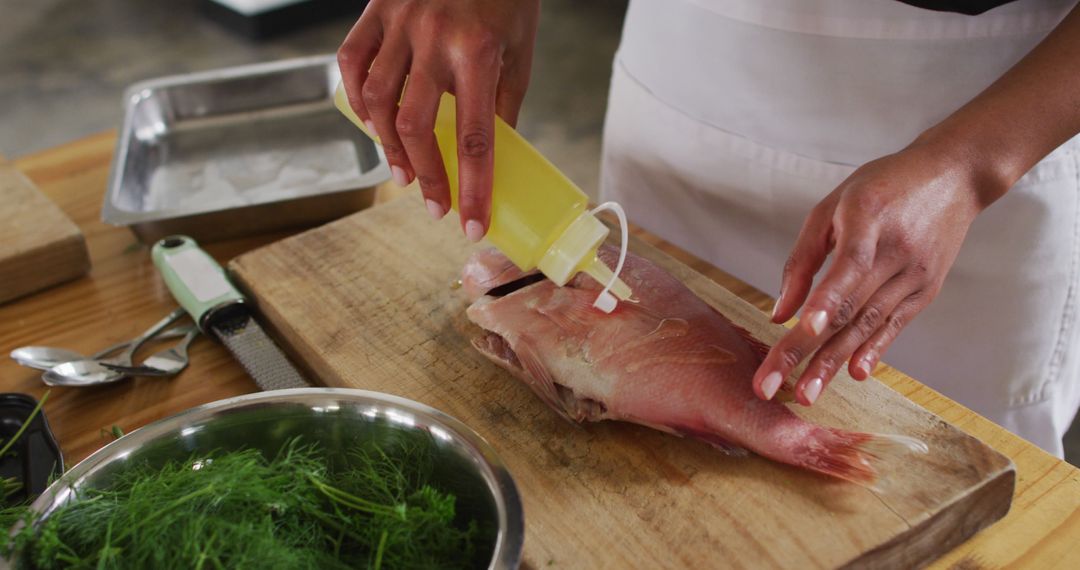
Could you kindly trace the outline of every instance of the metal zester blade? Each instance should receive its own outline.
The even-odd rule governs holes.
[[[253,318],[253,308],[227,278],[223,269],[190,237],[177,235],[162,239],[153,246],[151,255],[170,292],[198,324],[201,330],[217,337],[233,355],[261,389],[268,390],[305,387],[310,386],[290,361]]]
[[[303,377],[254,319],[245,315],[224,320],[211,326],[213,331],[262,390],[269,390],[310,387]]]

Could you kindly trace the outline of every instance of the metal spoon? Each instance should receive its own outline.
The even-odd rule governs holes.
[[[53,386],[83,386],[96,385],[114,382],[127,377],[125,374],[109,369],[101,363],[106,362],[123,366],[132,366],[134,353],[148,340],[186,314],[184,308],[178,308],[131,342],[127,349],[117,357],[101,361],[90,359],[79,360],[60,364],[48,370],[43,374],[42,379],[46,384]]]
[[[67,362],[89,359],[100,359],[130,345],[134,340],[127,340],[112,345],[89,356],[64,348],[41,346],[27,346],[16,348],[10,353],[10,357],[23,366],[40,370],[47,370],[57,365]],[[175,327],[162,333],[156,338],[164,340],[178,338],[186,334],[186,329],[182,327]]]
[[[106,362],[101,362],[105,367],[128,376],[139,376],[164,377],[176,375],[187,366],[189,361],[187,353],[188,347],[192,341],[200,332],[197,326],[191,325],[185,333],[184,337],[177,345],[160,351],[146,358],[139,366],[123,366]]]

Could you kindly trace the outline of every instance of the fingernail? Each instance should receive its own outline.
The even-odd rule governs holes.
[[[484,229],[481,223],[476,220],[468,220],[465,225],[465,232],[468,239],[473,242],[478,242],[484,237]]]
[[[378,138],[378,134],[373,123],[370,119],[363,122],[372,136]]]
[[[827,322],[827,313],[823,310],[819,310],[812,313],[811,314],[808,319],[808,323],[815,336],[821,334],[825,329]]]
[[[819,378],[814,378],[807,383],[803,389],[803,393],[810,406],[816,401],[821,392],[823,384],[822,380]]]
[[[873,360],[872,356],[868,355],[860,360],[859,366],[863,371],[868,378],[873,368]]]
[[[761,384],[761,389],[767,400],[771,400],[779,388],[782,382],[782,378],[779,372],[772,372],[764,378]]]
[[[439,203],[427,198],[426,202],[426,206],[429,213],[433,220],[438,220],[442,219],[445,214],[445,212]]]
[[[410,181],[404,169],[395,165],[391,167],[392,176],[396,184],[403,187],[408,185]]]
[[[771,318],[774,319],[776,318],[777,312],[782,302],[783,298],[783,294],[781,294],[777,299],[772,310]]]

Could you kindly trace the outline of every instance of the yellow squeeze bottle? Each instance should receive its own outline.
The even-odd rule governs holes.
[[[631,290],[597,256],[597,250],[610,231],[588,208],[588,197],[518,133],[500,118],[496,117],[494,175],[490,226],[486,238],[522,270],[527,271],[537,268],[548,278],[561,287],[582,270],[602,285],[611,283],[610,292],[623,301],[631,298]],[[458,172],[455,97],[445,92],[441,99],[434,129],[449,181],[453,210],[458,210]],[[343,85],[339,84],[335,94],[335,106],[367,135],[378,141],[351,109]],[[608,313],[615,307],[615,299],[602,293],[595,305]]]

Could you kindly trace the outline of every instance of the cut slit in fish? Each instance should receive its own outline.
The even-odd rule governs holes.
[[[733,456],[750,450],[767,458],[874,488],[879,479],[878,467],[883,460],[913,452],[927,452],[926,444],[910,437],[853,432],[804,421],[781,402],[759,400],[750,387],[751,378],[769,348],[735,325],[666,272],[640,257],[629,255],[622,275],[638,297],[639,303],[621,303],[612,314],[605,314],[590,306],[599,286],[587,278],[576,278],[562,288],[538,276],[523,274],[499,253],[485,249],[469,259],[462,274],[463,289],[473,302],[467,310],[468,318],[484,330],[472,343],[480,352],[524,382],[546,405],[571,422],[614,420],[633,422],[670,433],[699,439]],[[600,257],[610,265],[616,252],[603,247]]]
[[[502,297],[530,285],[541,281],[545,279],[544,275],[540,273],[531,273],[523,276],[517,279],[498,286],[488,291],[486,294],[492,297]]]

